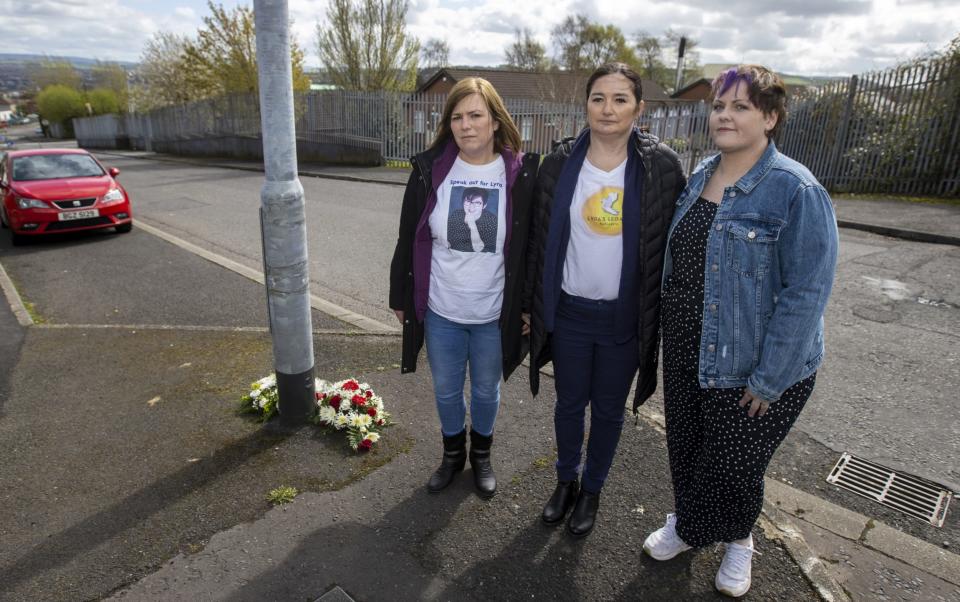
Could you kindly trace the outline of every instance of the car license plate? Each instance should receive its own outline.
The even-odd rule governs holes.
[[[90,218],[98,217],[100,212],[96,209],[90,209],[88,210],[84,210],[65,212],[61,212],[58,217],[60,221],[66,221]]]

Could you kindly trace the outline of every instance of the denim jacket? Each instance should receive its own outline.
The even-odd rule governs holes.
[[[833,205],[827,192],[804,166],[778,152],[772,140],[760,159],[736,184],[725,189],[708,237],[705,263],[703,323],[699,356],[699,383],[702,388],[727,388],[747,386],[756,396],[768,402],[776,402],[787,388],[815,372],[823,361],[823,316],[832,286],[837,260],[839,241]],[[669,235],[699,196],[721,159],[718,154],[705,160],[695,169],[677,203]],[[663,290],[668,290],[673,265],[668,243],[663,274]]]

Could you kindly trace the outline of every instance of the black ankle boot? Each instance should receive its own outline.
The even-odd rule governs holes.
[[[496,478],[490,462],[490,453],[493,437],[481,435],[471,429],[470,434],[471,442],[469,456],[473,474],[475,486],[480,496],[486,498],[492,497],[496,490]]]
[[[587,536],[593,529],[599,504],[600,493],[591,493],[581,489],[572,513],[568,522],[568,532],[575,537],[580,538]]]
[[[571,481],[558,481],[556,488],[543,510],[542,517],[543,522],[550,525],[556,524],[562,521],[571,507],[575,504],[579,490],[579,484],[577,480]]]
[[[429,492],[438,492],[450,485],[457,472],[462,471],[465,465],[466,457],[466,432],[465,430],[456,435],[448,437],[443,436],[443,458],[441,464],[431,477],[427,485]]]

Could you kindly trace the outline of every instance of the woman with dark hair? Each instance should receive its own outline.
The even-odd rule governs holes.
[[[462,209],[451,210],[448,222],[448,236],[451,249],[461,251],[486,252],[491,253],[495,252],[498,221],[496,215],[486,210],[488,205],[487,200],[489,193],[488,189],[477,187],[468,187],[462,191]]]
[[[675,505],[664,526],[648,536],[643,549],[654,559],[667,560],[690,548],[726,541],[725,555],[714,582],[719,592],[739,598],[750,589],[753,546],[751,531],[761,509],[765,468],[810,396],[823,355],[823,315],[832,286],[838,251],[838,235],[831,197],[804,166],[779,153],[773,139],[786,119],[786,95],[782,79],[765,67],[744,64],[721,73],[712,84],[711,136],[720,152],[698,165],[679,201],[671,226],[663,276],[664,405]]]
[[[442,434],[443,460],[427,484],[432,493],[446,488],[464,467],[467,456],[465,373],[470,370],[470,459],[475,485],[480,495],[487,498],[495,494],[496,481],[489,457],[499,405],[501,377],[507,379],[526,354],[525,326],[521,320],[521,302],[532,194],[539,156],[520,152],[520,134],[495,89],[483,78],[467,78],[457,83],[448,94],[439,130],[431,147],[411,159],[413,169],[403,198],[398,239],[391,266],[389,303],[403,327],[401,373],[414,372],[425,339]]]
[[[536,396],[539,386],[539,368],[553,359],[556,393],[554,419],[557,444],[557,487],[543,509],[542,520],[548,524],[560,524],[572,507],[567,527],[572,536],[583,537],[592,531],[599,505],[599,498],[619,441],[630,385],[639,368],[634,410],[655,390],[658,347],[660,277],[667,230],[677,198],[686,183],[676,153],[634,125],[643,108],[640,77],[624,63],[603,64],[590,76],[586,90],[587,127],[575,141],[562,144],[543,160],[539,174],[525,305],[531,307],[531,389]],[[587,404],[591,407],[590,432],[585,465],[580,473]]]

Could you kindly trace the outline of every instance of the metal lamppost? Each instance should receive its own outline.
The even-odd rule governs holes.
[[[265,179],[261,192],[260,216],[266,290],[279,398],[278,406],[281,424],[291,426],[305,423],[315,403],[314,364],[304,202],[304,192],[298,177],[287,0],[254,0],[260,103]]]

